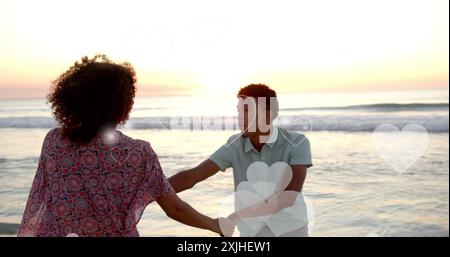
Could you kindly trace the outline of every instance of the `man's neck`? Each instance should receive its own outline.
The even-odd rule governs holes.
[[[252,144],[257,151],[260,152],[262,148],[264,145],[264,143],[260,143],[259,140],[259,135],[255,134],[253,136],[252,134],[249,138]]]
[[[266,143],[260,142],[262,137],[266,137],[270,135],[270,131],[265,133],[257,132],[249,136],[251,142],[257,151],[260,152]]]

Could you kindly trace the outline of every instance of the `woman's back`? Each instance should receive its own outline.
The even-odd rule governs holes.
[[[47,97],[60,128],[50,131],[45,137],[37,170],[17,236],[65,236],[75,234],[81,236],[139,236],[136,226],[146,206],[155,199],[169,217],[188,225],[221,233],[218,221],[201,214],[177,197],[174,190],[162,172],[158,159],[148,142],[133,139],[124,135],[115,129],[117,125],[126,123],[134,103],[136,76],[133,68],[129,63],[117,64],[108,59],[105,55],[97,55],[91,59],[84,57],[59,76],[53,83],[53,89]]]
[[[18,235],[23,236],[65,236],[72,233],[82,236],[138,236],[136,225],[140,218],[145,207],[160,196],[175,193],[165,178],[156,155],[148,142],[140,140],[135,140],[115,130],[110,132],[106,137],[97,136],[87,144],[74,144],[69,140],[62,137],[59,129],[54,129],[47,134],[44,142],[36,176],[33,184]]]

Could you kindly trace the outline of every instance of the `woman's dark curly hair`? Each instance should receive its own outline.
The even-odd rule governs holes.
[[[69,139],[75,143],[87,143],[97,136],[102,129],[108,126],[114,126],[124,123],[128,118],[134,102],[136,77],[134,69],[129,63],[117,64],[109,60],[107,56],[103,55],[97,55],[90,59],[86,56],[81,59],[81,63],[77,62],[53,82],[54,89],[47,97],[53,111],[54,116],[60,125],[63,138]]]

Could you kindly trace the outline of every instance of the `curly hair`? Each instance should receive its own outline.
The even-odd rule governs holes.
[[[265,98],[266,102],[266,110],[274,112],[273,113],[274,117],[278,116],[279,106],[279,105],[276,92],[268,86],[264,84],[250,84],[240,89],[237,95],[239,97],[245,96],[246,97],[252,97],[256,99],[261,98]],[[273,108],[273,110],[270,109],[271,105]]]
[[[101,130],[107,126],[115,126],[119,124],[123,124],[128,118],[134,102],[136,77],[133,67],[128,63],[117,64],[108,59],[107,55],[99,54],[90,59],[86,56],[81,58],[81,63],[77,62],[53,82],[53,90],[47,97],[53,111],[55,117],[60,126],[62,137],[70,140],[75,143],[87,143],[97,136]]]

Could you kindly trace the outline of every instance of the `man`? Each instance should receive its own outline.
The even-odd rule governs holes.
[[[307,174],[307,168],[312,166],[311,154],[309,141],[303,134],[291,132],[273,125],[273,121],[278,115],[278,103],[276,92],[264,84],[252,84],[240,89],[238,96],[238,123],[242,133],[231,136],[225,145],[221,147],[206,160],[194,168],[180,172],[170,178],[169,181],[176,192],[180,192],[193,187],[196,184],[216,174],[219,170],[224,171],[229,167],[233,168],[235,192],[239,187],[240,183],[248,181],[247,174],[250,165],[264,163],[269,167],[280,162],[286,163],[289,173],[287,186],[260,202],[240,209],[229,216],[230,220],[236,223],[252,217],[265,216],[275,214],[261,226],[257,227],[257,231],[250,231],[256,227],[246,226],[245,222],[238,227],[242,236],[308,236],[306,213],[297,218],[287,218],[281,211],[297,204],[299,199],[303,200],[300,194]],[[307,210],[305,205],[302,210]],[[284,229],[278,229],[284,225]]]

